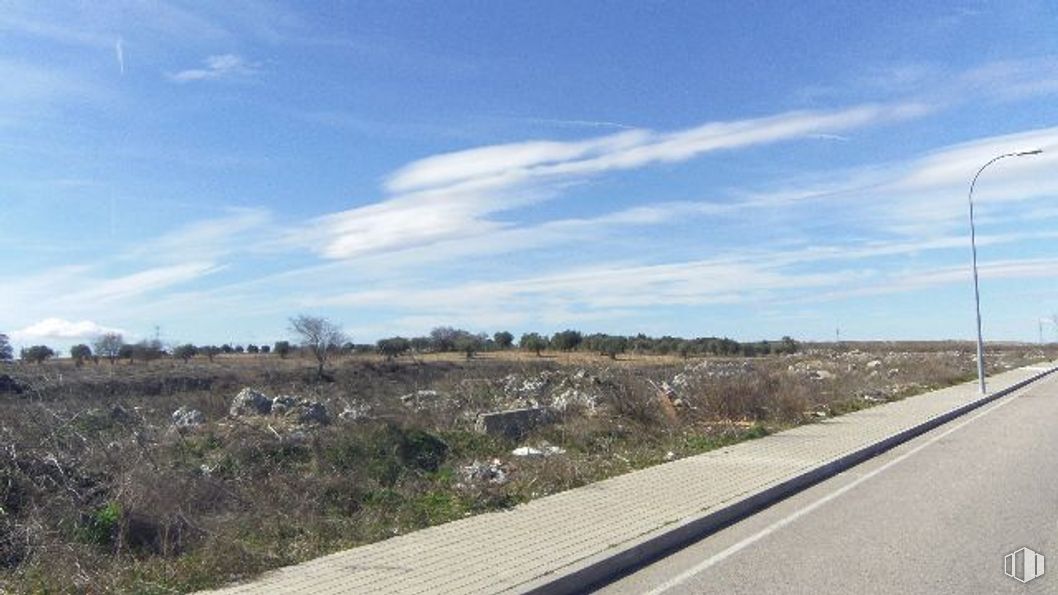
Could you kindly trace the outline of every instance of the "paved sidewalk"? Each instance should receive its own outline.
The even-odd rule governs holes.
[[[684,541],[821,479],[946,420],[1009,389],[1053,369],[1058,362],[1009,371],[989,379],[990,395],[981,399],[973,382],[875,407],[628,474],[530,502],[508,511],[484,514],[419,531],[270,572],[258,580],[214,593],[293,593],[310,594],[365,593],[480,593],[542,591],[561,592]]]

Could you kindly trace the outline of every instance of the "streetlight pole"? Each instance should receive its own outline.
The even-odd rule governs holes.
[[[972,258],[972,265],[975,303],[976,311],[977,349],[977,364],[979,391],[983,396],[986,392],[984,357],[980,301],[977,264],[977,254],[975,236],[974,213],[973,192],[978,178],[984,170],[994,163],[1004,158],[1037,155],[1043,152],[1040,148],[1035,150],[1007,153],[994,157],[982,166],[976,173],[972,180],[968,195]]]

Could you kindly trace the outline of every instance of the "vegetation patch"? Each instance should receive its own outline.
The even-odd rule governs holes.
[[[144,346],[127,357],[53,359],[4,366],[0,398],[0,591],[173,593],[215,587],[271,569],[472,515],[497,510],[597,481],[967,380],[975,373],[969,344],[877,344],[806,346],[781,341],[749,346],[721,340],[694,341],[581,335],[572,330],[555,337],[523,337],[521,352],[514,337],[472,338],[451,329],[437,334],[453,351],[423,352],[417,339],[390,340],[371,353],[321,351],[320,356],[278,344],[268,355],[205,350],[160,356]],[[482,414],[533,408],[549,412],[517,434],[491,433],[478,420]],[[1055,358],[1056,352],[1010,345],[989,354],[990,373]],[[231,407],[238,394],[261,407]]]

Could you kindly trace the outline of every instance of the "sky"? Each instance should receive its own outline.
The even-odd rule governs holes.
[[[967,193],[976,169],[999,154],[1042,148],[1042,155],[1001,159],[983,172],[974,191],[985,339],[1056,340],[1058,302],[1058,3],[1041,1],[887,2],[268,2],[51,2],[0,0],[0,329],[18,345],[43,343],[62,348],[108,331],[177,343],[266,343],[290,337],[289,318],[302,313],[331,318],[359,343],[451,325],[475,332],[581,331],[632,334],[804,339],[968,339],[975,336]]]

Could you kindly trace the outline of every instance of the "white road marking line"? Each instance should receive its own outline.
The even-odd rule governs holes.
[[[982,417],[1010,403],[1023,394],[1025,390],[1019,390],[1007,399],[968,418],[931,439],[876,469],[863,475],[854,481],[823,497],[731,546],[705,560],[648,592],[648,595],[659,595],[680,585],[687,580],[795,521],[801,517],[815,510],[846,493],[868,480],[905,460],[913,455]]]

